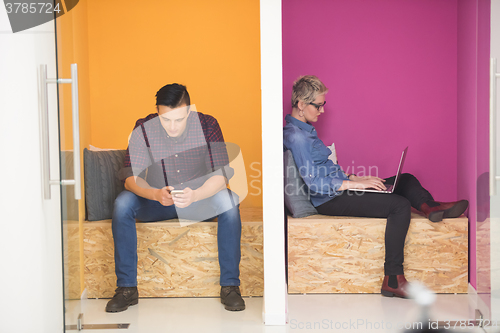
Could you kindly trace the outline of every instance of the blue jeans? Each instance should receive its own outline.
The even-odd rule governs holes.
[[[137,242],[136,219],[145,222],[152,222],[175,218],[179,216],[190,217],[194,220],[206,220],[212,217],[218,216],[217,239],[219,256],[220,276],[220,286],[240,286],[239,267],[241,252],[240,248],[241,232],[241,221],[239,209],[239,201],[237,195],[229,190],[223,190],[209,198],[196,202],[185,208],[177,208],[173,205],[169,206],[164,206],[157,202],[139,196],[129,191],[125,190],[120,193],[115,201],[112,220],[112,229],[114,241],[115,269],[118,287],[130,287],[137,286]]]

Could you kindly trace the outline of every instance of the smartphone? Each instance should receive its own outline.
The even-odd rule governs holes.
[[[180,194],[183,194],[184,193],[183,190],[171,190],[170,193],[172,196],[176,196]]]

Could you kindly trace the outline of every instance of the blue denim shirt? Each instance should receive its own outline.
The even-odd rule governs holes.
[[[316,207],[330,200],[341,193],[337,190],[342,186],[343,181],[349,179],[338,164],[334,164],[328,157],[332,152],[318,137],[315,128],[308,123],[303,122],[294,118],[290,115],[285,115],[286,124],[283,131],[284,137],[284,146],[291,151],[300,174],[306,185],[308,186],[311,197],[311,203]]]

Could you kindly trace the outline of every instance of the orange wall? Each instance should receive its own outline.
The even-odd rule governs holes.
[[[59,17],[56,22],[57,38],[57,48],[58,74],[59,78],[71,78],[71,64],[77,63],[78,67],[79,101],[80,113],[80,134],[82,148],[89,144],[90,136],[90,104],[89,71],[88,34],[87,5],[87,0],[82,0],[71,11]],[[59,84],[60,114],[62,127],[60,133],[62,138],[61,145],[63,150],[73,150],[72,129],[72,109],[71,84]]]
[[[137,119],[155,111],[155,92],[165,84],[176,82],[185,84],[198,111],[215,116],[220,124],[226,141],[239,144],[245,163],[248,181],[261,188],[260,166],[262,161],[261,152],[260,55],[260,41],[259,0],[213,0],[209,1],[191,0],[175,1],[153,0],[140,2],[127,0],[110,0],[106,1],[88,0],[88,41],[90,65],[90,144],[102,148],[127,148],[127,138]],[[249,193],[242,206],[262,206],[262,197],[257,188],[249,187]]]

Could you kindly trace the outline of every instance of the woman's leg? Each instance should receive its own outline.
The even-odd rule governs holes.
[[[385,275],[403,275],[404,246],[406,235],[408,230],[411,217],[411,206],[409,200],[397,194],[369,193],[370,192],[358,193],[348,191],[344,191],[344,193],[321,205],[316,208],[320,214],[335,216],[345,216],[368,217],[387,218],[387,223],[385,233],[385,250],[386,254],[385,258],[384,269]]]
[[[435,201],[431,194],[422,186],[416,177],[408,173],[404,173],[398,181],[396,188],[395,193],[408,199],[414,208],[424,213],[426,217],[433,222],[438,222],[445,218],[455,218],[461,216],[468,207],[468,201],[464,200],[453,202],[439,202]],[[386,184],[393,184],[395,177],[386,178]]]
[[[412,207],[420,211],[421,204],[434,202],[432,195],[421,185],[417,178],[413,174],[405,173],[401,175],[399,180],[394,193],[407,198],[410,202]],[[392,185],[394,184],[395,176],[386,179],[386,184]]]

